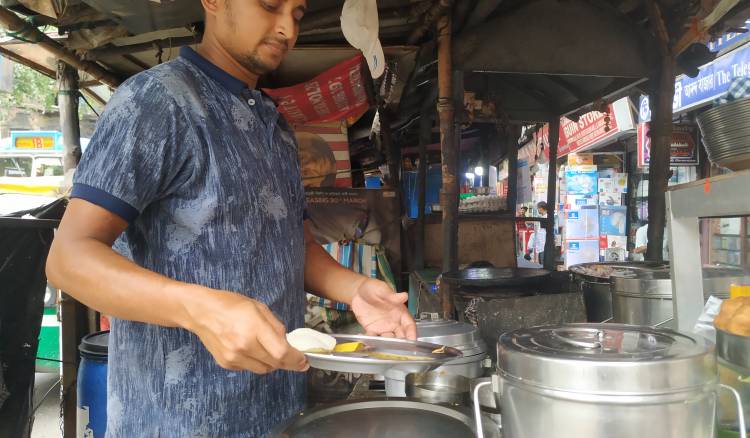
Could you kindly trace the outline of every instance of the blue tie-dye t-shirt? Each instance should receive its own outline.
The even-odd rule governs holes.
[[[104,111],[74,177],[73,196],[92,202],[124,218],[130,224],[113,247],[142,267],[180,281],[237,292],[265,303],[291,331],[304,323],[303,263],[304,259],[303,226],[304,200],[294,135],[269,98],[243,84],[187,47],[179,58],[132,77],[117,90]],[[260,437],[304,407],[304,374],[279,371],[264,376],[221,369],[197,337],[187,330],[113,319],[109,343],[108,410],[107,437]]]

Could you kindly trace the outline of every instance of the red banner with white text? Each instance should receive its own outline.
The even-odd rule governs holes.
[[[362,66],[364,61],[361,54],[349,60],[345,61],[322,73],[313,79],[304,83],[289,87],[277,89],[264,89],[263,91],[275,101],[281,114],[293,125],[321,123],[349,119],[356,119],[366,112],[370,105],[365,86],[365,72],[367,68]]]

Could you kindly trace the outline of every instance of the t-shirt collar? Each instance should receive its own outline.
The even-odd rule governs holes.
[[[183,46],[180,51],[180,56],[184,58],[195,65],[210,77],[218,82],[234,94],[240,95],[248,89],[247,84],[233,76],[214,64],[210,61],[188,46]]]

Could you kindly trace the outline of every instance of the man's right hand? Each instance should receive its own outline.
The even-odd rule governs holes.
[[[190,309],[190,305],[186,306],[188,319],[182,326],[197,335],[221,367],[233,370],[248,370],[258,374],[264,374],[280,369],[295,371],[306,371],[309,367],[305,356],[286,341],[286,329],[265,304],[236,293],[201,288],[203,293],[197,294],[203,297],[194,309]]]

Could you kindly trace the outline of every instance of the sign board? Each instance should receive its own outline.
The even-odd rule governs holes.
[[[715,60],[701,68],[697,77],[691,78],[684,75],[677,77],[675,85],[675,94],[673,102],[673,112],[678,113],[686,111],[711,102],[725,94],[733,81],[737,78],[750,76],[750,43],[719,57]],[[639,123],[649,122],[651,118],[649,96],[641,96],[639,104]]]
[[[572,153],[587,151],[610,143],[624,134],[631,134],[635,132],[635,125],[628,98],[623,98],[609,105],[609,112],[603,112],[593,111],[582,115],[577,122],[564,117],[560,119],[560,135],[558,147],[558,157],[562,157]],[[546,124],[542,129],[538,131],[533,141],[534,145],[539,142],[545,145],[545,156],[549,156],[549,128]]]
[[[691,125],[673,125],[672,141],[670,147],[670,166],[695,166],[699,164],[698,147],[696,137],[695,127]],[[651,139],[648,134],[650,125],[649,123],[640,123],[638,126],[637,143],[638,167],[645,167],[649,165],[650,157]]]
[[[286,88],[262,90],[275,101],[281,114],[293,125],[311,124],[358,118],[368,110],[370,105],[365,86],[365,77],[363,73],[363,59],[362,54],[333,67],[307,82]]]
[[[11,132],[11,149],[32,150],[60,150],[63,148],[59,143],[60,134],[58,132],[48,131],[18,131],[14,132]]]
[[[713,41],[709,42],[707,45],[710,51],[716,53],[720,52],[750,38],[750,32],[746,32],[741,33],[731,32],[724,34]],[[746,29],[750,24],[750,20],[746,20],[745,25]]]

